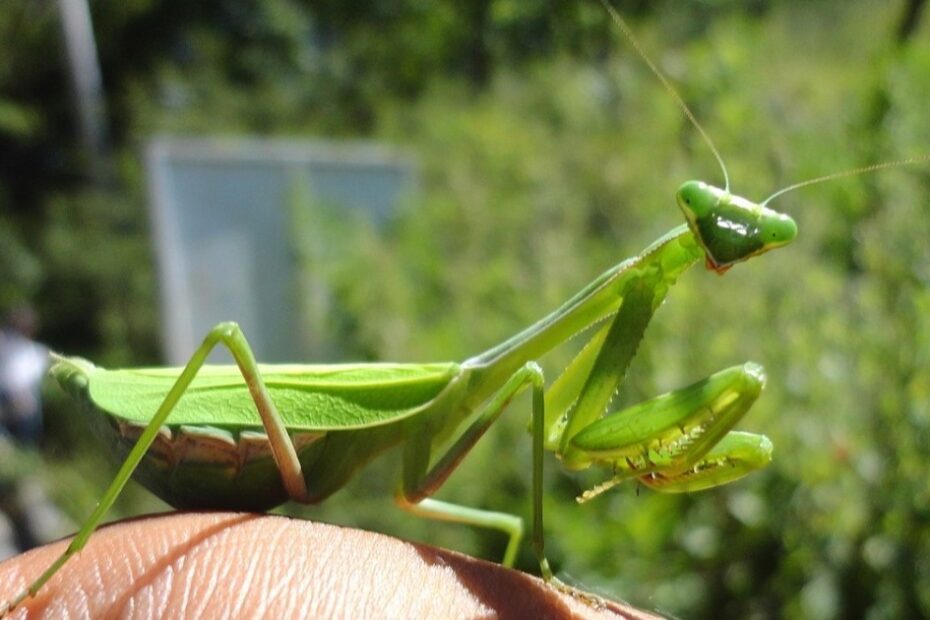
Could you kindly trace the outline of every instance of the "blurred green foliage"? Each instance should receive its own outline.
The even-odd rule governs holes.
[[[388,2],[364,10],[339,2],[299,3],[271,0],[248,4],[215,2],[97,2],[93,9],[107,95],[113,151],[108,181],[91,186],[82,175],[68,103],[52,4],[7,2],[0,23],[0,303],[34,302],[44,318],[43,337],[52,347],[112,365],[158,363],[157,306],[138,146],[153,132],[204,134],[238,132],[380,139],[410,150],[421,162],[422,192],[383,233],[361,227],[326,269],[341,315],[336,329],[354,358],[411,361],[459,360],[493,345],[549,311],[607,267],[635,253],[681,220],[672,195],[679,182],[694,177],[720,183],[720,174],[702,141],[595,2]],[[550,558],[568,581],[651,609],[694,617],[916,617],[930,615],[930,483],[930,172],[923,166],[851,178],[789,194],[775,204],[800,222],[797,243],[719,276],[699,270],[686,274],[654,321],[617,402],[632,403],[750,358],[767,366],[770,384],[741,427],[771,436],[776,458],[769,469],[727,488],[690,496],[662,496],[624,487],[581,507],[573,498],[594,479],[560,475],[556,461],[547,462],[546,531]],[[758,198],[794,181],[868,163],[930,152],[930,25],[917,19],[922,1],[619,2],[648,52],[679,88],[725,156],[736,193]],[[373,529],[497,559],[505,542],[495,533],[421,521],[388,508],[398,463],[394,454],[379,461],[323,507],[287,509],[309,517]],[[520,398],[453,475],[440,498],[529,515],[528,399]],[[75,520],[85,517],[112,473],[58,394],[49,389],[48,483]],[[122,516],[159,507],[145,492],[134,488],[117,510]],[[551,379],[571,352],[558,350],[543,361]],[[527,547],[519,566],[537,570]]]

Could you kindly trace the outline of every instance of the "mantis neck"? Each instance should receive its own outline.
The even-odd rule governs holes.
[[[622,301],[622,292],[629,281],[638,277],[645,278],[656,294],[655,308],[660,303],[668,289],[683,272],[703,255],[691,232],[685,224],[672,230],[649,246],[641,253],[607,270],[552,313],[504,342],[464,362],[462,366],[470,368],[473,374],[472,384],[476,401],[485,399],[498,390],[508,378],[528,361],[537,360],[584,329],[616,313]]]

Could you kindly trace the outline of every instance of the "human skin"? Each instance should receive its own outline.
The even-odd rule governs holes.
[[[655,618],[649,614],[611,602],[593,605],[595,598],[561,592],[530,575],[452,552],[359,530],[271,515],[216,513],[174,513],[115,523],[96,532],[85,549],[72,558],[33,599],[26,600],[11,617],[119,617],[378,618],[527,618]],[[65,547],[67,540],[38,548],[0,563],[0,598],[5,599],[22,588],[50,564]]]

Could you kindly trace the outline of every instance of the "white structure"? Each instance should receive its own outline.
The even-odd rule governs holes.
[[[156,138],[149,143],[146,154],[151,213],[161,285],[165,355],[170,364],[183,364],[205,335],[218,321],[235,320],[241,325],[261,362],[322,361],[332,347],[325,334],[313,333],[314,317],[301,316],[297,279],[297,258],[309,256],[296,243],[313,237],[298,230],[302,218],[295,216],[295,202],[310,208],[320,204],[352,211],[356,216],[367,217],[376,225],[387,220],[398,203],[413,192],[415,171],[412,159],[373,144],[261,139],[196,139]],[[313,285],[314,290],[325,300],[325,286]],[[229,360],[225,353],[215,353],[211,360]]]

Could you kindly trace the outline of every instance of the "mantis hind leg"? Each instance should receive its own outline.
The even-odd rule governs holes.
[[[506,566],[513,565],[524,531],[523,520],[516,515],[466,507],[430,498],[441,486],[464,457],[493,423],[497,420],[512,398],[524,388],[531,386],[533,391],[533,544],[545,581],[551,581],[553,576],[544,553],[543,534],[542,497],[544,410],[544,379],[542,371],[536,363],[528,362],[509,379],[484,407],[476,419],[433,466],[429,467],[432,437],[424,433],[411,438],[405,446],[402,480],[395,499],[402,508],[416,515],[438,520],[448,521],[501,530],[510,536],[502,562]]]
[[[222,344],[231,352],[246,382],[268,436],[274,458],[288,494],[297,501],[307,500],[307,492],[295,448],[261,378],[256,360],[239,326],[231,322],[223,322],[212,329],[190,359],[135,444],[92,514],[83,524],[67,548],[43,574],[24,590],[0,608],[0,616],[4,616],[27,598],[36,594],[42,587],[71,557],[82,549],[114,503],[176,405],[193,380],[209,354],[217,345]]]

